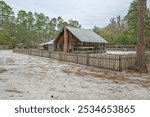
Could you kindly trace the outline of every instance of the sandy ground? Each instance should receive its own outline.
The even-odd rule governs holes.
[[[136,52],[134,51],[106,51],[106,54],[120,54],[118,55],[125,54],[136,54]]]
[[[132,71],[120,72],[111,71],[107,70],[74,64],[61,61],[54,60],[35,56],[31,56],[23,54],[12,53],[12,51],[8,50],[1,50],[0,53],[0,99],[32,99],[52,99],[56,100],[61,99],[94,99],[92,100],[99,99],[150,99],[150,75],[143,74],[139,74]]]

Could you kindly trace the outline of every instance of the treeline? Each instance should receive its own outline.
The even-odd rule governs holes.
[[[14,47],[22,43],[27,47],[36,47],[39,43],[48,41],[55,38],[63,27],[64,27],[64,25],[81,28],[81,26],[78,21],[74,20],[64,21],[64,19],[63,18],[59,16],[58,18],[50,18],[42,13],[39,13],[27,12],[23,10],[20,10],[17,15],[15,18],[15,16],[12,8],[3,1],[0,1],[0,44],[6,44],[10,46],[10,47]]]
[[[66,25],[80,28],[81,26],[78,21],[74,20],[64,21],[64,19],[60,16],[56,18],[50,18],[42,13],[38,13],[28,12],[21,10],[18,12],[17,16],[15,16],[12,8],[4,2],[5,1],[0,0],[0,44],[6,44],[10,46],[10,47],[14,47],[22,43],[27,47],[36,47],[39,43],[48,41],[55,38],[63,27]],[[136,45],[137,41],[137,29],[138,9],[137,11],[138,0],[133,0],[133,1],[130,6],[127,15],[124,17],[118,16],[114,18],[111,19],[109,24],[106,27],[102,28],[95,26],[93,29],[95,32],[107,40],[110,44],[131,45]],[[147,10],[147,21],[146,19],[147,25],[147,47],[150,47],[150,11],[148,8]]]
[[[136,45],[137,43],[137,27],[138,11],[138,0],[133,0],[133,1],[130,5],[127,15],[124,17],[119,16],[111,19],[109,24],[104,28],[96,27],[96,25],[93,29],[96,33],[100,35],[106,39],[112,44],[129,45]],[[147,11],[147,21],[146,19],[147,27],[147,47],[149,47],[150,49],[150,11],[148,8]]]

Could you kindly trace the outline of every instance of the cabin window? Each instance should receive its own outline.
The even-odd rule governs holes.
[[[69,43],[69,49],[72,49],[73,48],[73,44],[71,43]]]

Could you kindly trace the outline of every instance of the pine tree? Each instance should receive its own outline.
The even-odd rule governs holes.
[[[136,66],[136,70],[140,72],[145,73],[147,72],[146,61],[145,51],[146,43],[146,4],[147,0],[139,0],[138,3],[138,16],[137,31],[138,42],[137,47],[137,55]]]

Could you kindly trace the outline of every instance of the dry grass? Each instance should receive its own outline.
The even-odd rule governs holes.
[[[88,69],[85,68],[85,69],[78,67],[78,69],[65,69],[62,71],[68,74],[72,74],[71,73],[81,76],[92,76],[98,78],[110,80],[114,82],[115,83],[120,83],[118,84],[127,83],[136,84],[140,85],[144,87],[150,87],[150,75],[148,74],[142,74],[135,72],[137,71],[130,70],[122,72],[119,72],[107,70],[92,68],[92,67]]]
[[[11,89],[13,90],[5,90],[6,92],[13,93],[24,93],[22,92],[17,90]]]
[[[2,73],[7,71],[9,70],[3,69],[5,68],[0,68],[0,73]]]

